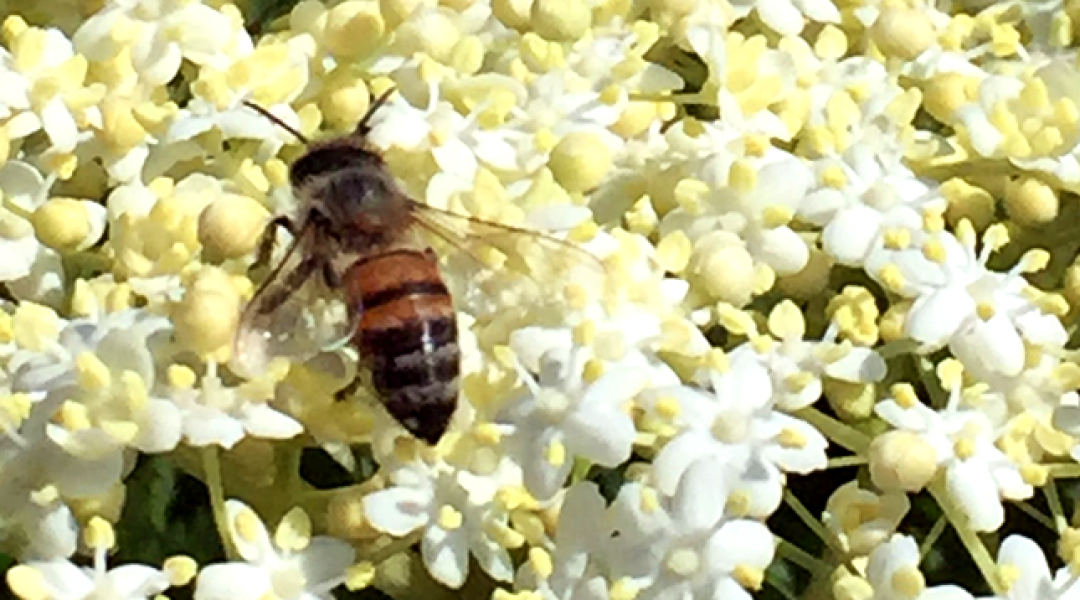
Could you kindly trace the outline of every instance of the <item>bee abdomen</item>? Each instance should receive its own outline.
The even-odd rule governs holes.
[[[371,371],[373,384],[388,411],[412,433],[428,443],[436,443],[446,429],[456,406],[460,361],[455,314],[449,293],[439,276],[433,257],[418,251],[401,250],[369,259],[355,265],[349,279],[357,286],[363,311],[358,333],[358,346]]]

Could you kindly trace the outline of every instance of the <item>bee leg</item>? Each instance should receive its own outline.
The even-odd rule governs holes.
[[[253,267],[262,267],[268,265],[270,261],[276,239],[276,235],[279,228],[284,228],[294,236],[298,235],[296,223],[287,216],[280,215],[268,222],[262,234]]]
[[[342,277],[341,275],[330,261],[327,261],[322,264],[322,274],[324,281],[329,288],[334,289],[339,289],[342,285]]]
[[[285,302],[292,291],[301,287],[312,274],[324,268],[324,264],[320,256],[310,256],[305,259],[281,281],[282,285],[277,287],[268,294],[263,302],[262,308],[266,313],[278,308]]]

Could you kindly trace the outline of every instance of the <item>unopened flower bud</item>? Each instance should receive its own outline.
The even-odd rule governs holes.
[[[894,491],[917,492],[924,488],[937,471],[937,456],[933,447],[922,437],[912,432],[901,430],[893,430],[876,437],[870,448],[870,472],[873,482],[883,491]]]

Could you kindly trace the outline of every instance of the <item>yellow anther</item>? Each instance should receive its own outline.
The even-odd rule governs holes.
[[[984,234],[983,239],[983,243],[991,248],[995,251],[999,250],[1010,242],[1010,235],[1007,228],[1002,223],[997,223],[988,227]]]
[[[747,192],[753,190],[757,187],[758,172],[756,167],[748,161],[743,159],[738,159],[731,164],[728,175],[728,181],[730,186],[739,191]]]
[[[595,359],[590,359],[585,364],[582,377],[586,383],[591,383],[596,381],[602,377],[605,371],[605,366],[602,361]]]
[[[637,596],[639,592],[639,587],[633,583],[630,579],[625,577],[617,580],[612,584],[609,594],[610,600],[634,600]]]
[[[765,572],[759,568],[743,564],[737,564],[731,573],[732,578],[741,585],[744,589],[755,591],[761,589],[764,579]]]
[[[197,376],[193,370],[186,366],[177,364],[173,364],[168,367],[167,372],[167,381],[170,386],[179,389],[188,389],[193,388],[197,380]]]
[[[572,334],[572,339],[574,344],[580,346],[590,346],[595,343],[597,335],[597,325],[595,321],[589,320],[585,320],[574,328]]]
[[[371,561],[363,561],[349,567],[346,572],[345,586],[351,591],[355,591],[367,588],[373,583],[377,574],[376,566]]]
[[[310,543],[312,531],[312,523],[306,512],[301,507],[293,507],[282,519],[275,532],[274,539],[277,546],[281,549],[296,552],[304,550]]]
[[[787,449],[802,449],[807,445],[808,439],[800,432],[791,428],[784,428],[777,434],[776,439],[781,446]]]
[[[120,382],[123,397],[127,400],[128,405],[131,410],[141,410],[145,408],[149,401],[149,395],[146,384],[141,376],[136,372],[129,370],[125,370],[121,373]]]
[[[760,335],[753,337],[750,341],[751,346],[758,354],[765,355],[772,351],[776,344],[776,341],[772,338],[765,335]]]
[[[689,178],[679,180],[676,184],[673,192],[673,196],[678,205],[692,214],[699,214],[701,205],[710,192],[709,185],[700,180]]]
[[[537,149],[541,152],[551,152],[555,147],[559,140],[549,128],[542,128],[535,133],[534,138],[534,143]]]
[[[762,212],[762,217],[763,225],[768,228],[775,228],[788,225],[794,218],[794,213],[789,207],[781,205],[772,205],[764,208]]]
[[[950,390],[962,385],[962,380],[964,369],[962,363],[956,359],[948,358],[940,362],[936,368],[936,373],[942,385],[945,389]]]
[[[528,559],[533,569],[539,577],[546,579],[552,575],[554,568],[552,559],[549,553],[545,549],[534,547],[529,550],[528,555]]]
[[[911,232],[905,228],[889,228],[884,233],[883,240],[886,248],[892,250],[903,250],[909,247],[911,243]]]
[[[846,174],[840,166],[836,165],[832,165],[824,169],[821,175],[821,180],[824,185],[836,189],[840,189],[844,187],[848,184],[848,179]]]
[[[748,516],[752,504],[751,497],[748,491],[744,489],[735,489],[729,495],[725,505],[725,512],[729,515],[736,518]]]
[[[1020,469],[1021,476],[1026,484],[1036,487],[1040,487],[1046,484],[1049,478],[1049,472],[1046,466],[1031,463],[1023,465]]]
[[[28,394],[19,393],[15,393],[0,398],[0,430],[10,428],[16,428],[29,416],[34,403]]]
[[[800,371],[784,377],[784,383],[787,389],[793,393],[800,393],[815,381],[816,377],[811,373],[804,371]]]
[[[654,404],[654,410],[659,417],[666,420],[672,420],[681,414],[681,406],[677,399],[673,397],[665,396],[656,400]]]
[[[967,437],[962,437],[954,442],[953,448],[954,452],[958,459],[965,460],[972,458],[977,452],[977,445],[975,441]]]
[[[693,252],[693,244],[684,231],[676,230],[663,237],[657,245],[656,257],[658,264],[668,272],[676,274],[681,273],[688,265]]]
[[[111,385],[111,374],[108,367],[93,353],[89,351],[84,351],[77,356],[76,361],[76,370],[79,386],[87,390],[96,390],[105,388]]]
[[[642,511],[647,514],[654,512],[661,509],[659,498],[655,490],[647,487],[642,487],[640,491],[640,501]]]
[[[115,533],[111,524],[100,517],[96,516],[91,518],[84,531],[84,539],[87,546],[97,549],[98,548],[110,549],[114,548],[116,544]]]
[[[177,587],[182,587],[188,585],[195,577],[198,571],[198,565],[194,559],[187,556],[180,555],[166,558],[163,565],[163,570],[172,586]]]
[[[544,457],[548,464],[554,467],[560,467],[565,464],[568,458],[566,446],[558,441],[552,441],[545,450]]]
[[[502,435],[497,425],[493,423],[482,423],[473,428],[473,434],[475,438],[479,443],[490,446],[496,445],[500,442]]]
[[[939,264],[944,264],[947,260],[947,252],[945,247],[938,239],[931,239],[926,241],[922,248],[922,253],[925,258],[930,261]]]
[[[711,348],[706,355],[704,361],[705,368],[709,369],[721,374],[726,373],[730,371],[730,359],[723,349],[719,348]]]
[[[919,401],[917,394],[913,386],[908,383],[899,383],[893,385],[890,391],[893,398],[901,408],[910,409],[918,405]]]
[[[879,276],[883,284],[891,291],[898,293],[903,290],[907,282],[900,269],[896,264],[891,263],[886,265],[879,271]]]
[[[899,568],[894,572],[890,584],[892,590],[901,597],[916,598],[925,590],[925,578],[916,566],[907,565]]]
[[[461,527],[463,523],[463,517],[461,513],[453,507],[449,505],[444,505],[440,507],[437,520],[438,526],[445,530],[455,530]]]
[[[244,507],[235,516],[233,520],[233,526],[240,539],[248,543],[252,543],[258,540],[264,534],[264,527],[258,516],[250,508]]]

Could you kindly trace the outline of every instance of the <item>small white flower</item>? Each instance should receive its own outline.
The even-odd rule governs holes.
[[[728,488],[746,496],[746,514],[761,517],[768,516],[780,505],[785,471],[804,473],[823,468],[828,460],[824,452],[829,442],[816,429],[803,421],[777,411],[774,406],[774,388],[769,372],[751,349],[732,353],[728,372],[711,374],[711,392],[684,386],[649,391],[656,411],[676,414],[673,419],[679,431],[657,455],[653,464],[658,489],[665,494],[673,494],[687,471],[700,461],[713,461],[723,467],[724,481]]]
[[[636,483],[624,485],[610,510],[615,535],[606,538],[607,550],[605,557],[609,563],[613,578],[628,578],[640,591],[636,597],[644,600],[672,600],[676,599],[707,600],[718,598],[748,600],[752,597],[745,587],[758,587],[774,554],[774,538],[765,525],[757,521],[725,518],[724,513],[728,494],[716,465],[703,460],[688,471],[672,498],[660,501],[653,490]]]
[[[536,589],[548,600],[587,600],[596,591],[604,592],[600,597],[606,597],[608,585],[602,573],[605,567],[599,563],[606,541],[611,532],[604,527],[606,509],[605,502],[596,484],[591,482],[578,482],[565,491],[554,538],[539,561],[529,560],[519,571],[514,584],[519,589]]]
[[[857,481],[851,481],[841,486],[829,497],[823,517],[823,523],[842,539],[854,554],[865,556],[890,538],[910,509],[910,502],[906,494],[895,491],[878,494],[870,490],[862,489]]]
[[[749,132],[787,141],[792,133],[781,118],[766,107],[779,101],[792,92],[796,81],[794,64],[789,54],[773,49],[767,49],[759,53],[755,51],[741,52],[736,38],[731,38],[726,26],[721,22],[725,17],[708,8],[699,12],[686,32],[686,42],[708,66],[709,72],[706,93],[716,95],[709,99],[721,112],[723,119],[714,125],[738,136]],[[730,54],[754,56],[754,65],[730,65]],[[756,81],[752,82],[736,79],[747,76],[745,69],[751,69]],[[768,97],[755,97],[764,90],[771,90]]]
[[[16,353],[9,364],[13,385],[18,390],[46,391],[55,402],[62,402],[60,415],[47,428],[49,437],[73,454],[87,456],[106,455],[128,444],[148,452],[170,451],[179,440],[178,419],[175,409],[166,401],[149,398],[148,393],[155,384],[155,351],[172,330],[168,320],[138,308],[102,315],[100,319],[84,318],[68,322],[55,342],[43,351],[22,350]]]
[[[584,375],[588,354],[576,346],[569,353],[552,351],[540,358],[538,379],[521,369],[520,375],[527,388],[526,393],[508,401],[507,407],[497,421],[506,424],[504,441],[507,454],[522,466],[526,486],[533,495],[542,500],[550,499],[562,486],[577,456],[606,467],[615,467],[629,459],[635,432],[632,420],[623,406],[647,384],[646,373],[639,369],[611,369],[592,382],[584,380]]]
[[[227,64],[230,53],[250,51],[252,42],[241,27],[237,27],[227,15],[205,4],[170,0],[113,0],[85,22],[74,35],[74,41],[80,53],[94,61],[107,61],[127,49],[131,65],[145,83],[155,86],[164,85],[175,77],[185,59],[197,65],[223,66]]]
[[[1034,492],[1033,487],[1024,480],[1019,466],[994,445],[1000,434],[986,414],[975,408],[968,408],[961,405],[963,397],[959,385],[953,385],[948,406],[938,412],[919,402],[910,403],[889,399],[878,403],[875,408],[876,414],[896,428],[912,432],[923,438],[934,449],[939,469],[944,469],[946,487],[951,497],[963,509],[976,531],[994,531],[1002,525],[1005,515],[1002,499],[1019,500],[1029,498]]]
[[[394,485],[364,497],[364,514],[376,529],[395,536],[404,536],[422,528],[421,555],[429,573],[442,584],[455,589],[460,588],[467,578],[470,553],[474,555],[483,569],[496,580],[508,581],[513,577],[512,564],[506,546],[493,537],[493,533],[507,530],[508,515],[493,502],[496,483],[505,473],[479,477],[453,468],[442,462],[432,465],[413,461],[394,469],[387,477]]]
[[[34,227],[30,220],[32,214],[46,202],[56,177],[53,173],[45,177],[34,167],[25,161],[11,160],[0,166],[0,254],[5,258],[0,263],[0,281],[6,282],[10,292],[20,299],[45,303],[53,306],[61,304],[64,300],[62,290],[64,278],[64,270],[58,254],[41,243],[36,237]]]
[[[888,600],[910,599],[915,600],[973,600],[973,595],[956,586],[946,585],[927,588],[923,574],[918,569],[920,558],[918,547],[913,537],[895,534],[890,541],[878,547],[870,556],[867,568],[867,579],[873,587],[875,599]]]
[[[976,253],[974,234],[969,228],[961,228],[959,239],[943,231],[921,248],[908,250],[907,255],[924,254],[937,257],[938,270],[921,279],[912,278],[910,282],[919,291],[905,322],[905,332],[930,351],[947,345],[967,369],[980,376],[995,372],[1009,377],[1018,375],[1025,366],[1025,343],[1033,345],[1046,344],[1061,346],[1067,338],[1066,332],[1057,319],[1042,312],[1027,293],[1029,285],[1023,275],[1035,269],[1040,262],[1037,253],[1029,254],[1008,271],[1001,273],[988,269],[986,263],[1004,232],[996,227],[988,230],[981,253]]]
[[[835,4],[829,0],[734,0],[732,3],[736,16],[743,17],[754,9],[762,22],[781,35],[797,35],[803,30],[805,18],[818,23],[840,23],[840,14]]]
[[[867,144],[854,144],[838,156],[822,158],[814,163],[815,179],[827,182],[820,184],[806,196],[799,210],[799,216],[823,228],[823,249],[843,265],[863,266],[872,251],[882,244],[882,236],[892,228],[921,225],[919,211],[943,209],[945,201],[903,164],[903,155],[878,150]]]
[[[247,436],[271,439],[288,439],[300,434],[304,428],[298,421],[268,405],[265,400],[253,397],[246,387],[228,387],[218,376],[216,363],[211,362],[206,365],[206,372],[201,378],[198,386],[174,388],[168,390],[165,395],[178,409],[183,439],[193,446],[218,445],[228,450]]]
[[[94,96],[104,88],[97,83],[92,91],[83,85],[86,72],[85,59],[77,57],[71,42],[60,30],[28,28],[21,31],[11,45],[17,55],[0,48],[0,120],[6,120],[5,128],[10,139],[20,139],[42,130],[50,142],[50,151],[67,152],[74,150],[80,139],[80,129],[75,114],[85,108],[87,120],[100,120],[100,114],[92,105]],[[70,67],[80,59],[83,63],[81,71]]]
[[[80,567],[63,557],[46,560],[33,560],[12,568],[7,575],[7,581],[15,593],[22,598],[49,598],[53,600],[83,600],[87,598],[108,598],[118,600],[148,600],[170,587],[169,578],[163,571],[146,565],[128,564],[109,569],[107,565],[107,553],[114,544],[114,535],[110,526],[96,516],[91,522],[90,528],[103,532],[102,536],[90,535],[90,545],[93,551],[93,567]]]
[[[1065,600],[1080,597],[1080,581],[1069,566],[1060,568],[1052,575],[1042,549],[1030,539],[1021,535],[1014,534],[1006,538],[999,548],[997,561],[1002,573],[1008,573],[1009,585],[1004,595],[998,597],[1004,600],[1040,600],[1052,598]]]
[[[504,131],[489,131],[480,127],[480,119],[484,106],[480,106],[467,115],[462,115],[440,93],[438,82],[432,79],[426,82],[428,100],[425,108],[415,108],[403,95],[395,94],[372,117],[369,139],[373,145],[382,149],[397,148],[417,153],[429,152],[439,170],[427,181],[424,196],[428,204],[444,209],[450,208],[449,199],[453,194],[472,189],[481,163],[499,170],[515,169],[515,151]],[[494,90],[497,85],[509,85],[499,80],[489,85]]]
[[[195,600],[254,600],[271,597],[287,600],[327,600],[332,598],[331,590],[344,582],[346,571],[355,560],[355,551],[347,542],[324,536],[310,537],[310,522],[302,511],[295,509],[283,518],[272,538],[257,514],[242,502],[228,499],[225,506],[230,539],[243,561],[214,564],[204,567],[195,581]]]
[[[527,98],[522,106],[515,106],[511,112],[511,118],[504,129],[510,132],[515,149],[516,167],[523,174],[533,174],[547,163],[553,144],[570,133],[587,132],[594,135],[616,154],[625,142],[607,128],[616,122],[628,100],[623,96],[609,105],[592,86],[594,82],[583,80],[570,70],[552,70],[535,78],[527,87]]]

